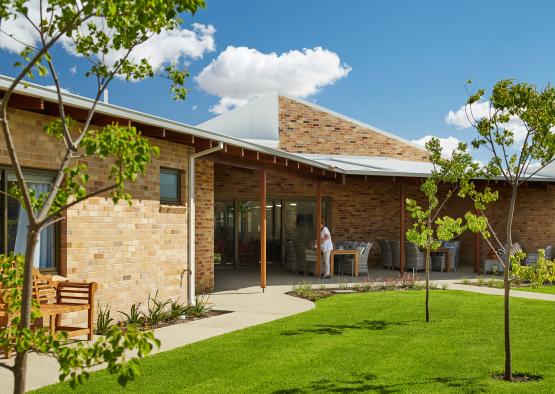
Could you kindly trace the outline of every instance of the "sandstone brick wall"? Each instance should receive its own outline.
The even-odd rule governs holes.
[[[279,147],[286,151],[300,153],[375,156],[383,156],[406,160],[427,161],[427,154],[424,149],[420,149],[396,139],[343,119],[288,98],[279,96]]]
[[[190,147],[162,140],[152,140],[152,143],[160,147],[160,156],[153,160],[146,173],[136,183],[129,185],[128,189],[134,198],[132,207],[121,201],[116,207],[110,200],[101,196],[93,198],[71,208],[67,213],[61,227],[61,252],[60,273],[72,280],[98,281],[97,300],[104,306],[110,303],[114,315],[118,318],[117,310],[127,310],[132,303],[139,302],[146,306],[148,294],[159,290],[159,297],[179,299],[185,303],[187,299],[187,192],[187,170]],[[9,116],[22,165],[34,168],[55,170],[60,158],[60,143],[42,132],[42,127],[49,117],[18,110],[11,110]],[[181,169],[182,206],[165,206],[159,204],[159,166]],[[107,184],[106,174],[109,165],[107,161],[87,160],[91,175],[91,191]],[[0,164],[10,164],[3,140],[0,139]],[[76,321],[81,318],[73,314],[68,320]],[[198,193],[202,196],[203,188]]]

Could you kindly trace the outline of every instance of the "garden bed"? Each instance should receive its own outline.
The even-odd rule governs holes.
[[[420,290],[426,288],[421,283],[422,279],[418,275],[414,276],[410,275],[406,275],[396,278],[369,278],[357,283],[355,283],[350,286],[346,282],[337,284],[337,287],[329,287],[323,284],[318,285],[309,282],[305,282],[294,285],[292,290],[286,293],[288,295],[313,301],[329,297],[333,295],[350,292],[361,293],[400,290]],[[430,283],[430,289],[434,290],[439,289],[447,290],[447,283],[440,286],[434,283]]]
[[[555,294],[555,285],[549,285],[537,286],[533,284],[520,280],[511,280],[511,290],[534,292],[551,294]],[[458,284],[501,289],[505,288],[503,280],[499,279],[491,279],[487,280],[483,278],[478,278],[474,280],[466,279]]]

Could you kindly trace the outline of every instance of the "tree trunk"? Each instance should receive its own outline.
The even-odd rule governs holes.
[[[430,270],[430,250],[429,246],[426,250],[425,263],[425,271],[426,277],[425,294],[426,292],[425,299],[425,306],[426,318],[426,322],[430,322],[429,301],[429,292]]]
[[[31,324],[32,292],[32,273],[36,246],[38,239],[39,233],[36,229],[32,228],[30,223],[28,230],[25,256],[24,277],[22,292],[21,319],[19,325],[20,330],[30,328]],[[28,351],[25,348],[23,352],[17,352],[14,368],[14,393],[20,394],[25,393],[27,362]]]
[[[512,358],[510,336],[510,274],[512,251],[512,225],[515,209],[518,186],[515,183],[512,187],[512,193],[510,202],[510,206],[506,230],[507,248],[506,246],[507,254],[507,259],[504,270],[504,333],[505,359],[504,380],[508,381],[512,381]]]

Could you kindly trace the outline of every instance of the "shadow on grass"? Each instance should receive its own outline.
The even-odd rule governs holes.
[[[303,388],[292,388],[273,391],[273,394],[301,394],[317,392],[336,393],[347,393],[370,392],[384,394],[388,394],[400,392],[407,392],[411,387],[428,385],[438,383],[450,388],[464,390],[465,393],[482,393],[487,391],[487,385],[475,378],[456,378],[442,377],[426,379],[421,381],[397,383],[393,384],[381,384],[374,381],[378,378],[375,374],[355,374],[349,379],[340,380],[328,379],[312,382],[309,387]]]
[[[403,326],[408,324],[404,322],[389,322],[382,320],[366,320],[350,325],[328,325],[320,324],[312,326],[309,328],[287,331],[282,332],[281,335],[288,336],[307,334],[341,335],[347,331],[354,330],[362,330],[377,331],[384,330],[392,326]]]

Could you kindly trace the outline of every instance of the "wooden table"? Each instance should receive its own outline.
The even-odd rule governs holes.
[[[359,264],[359,254],[357,250],[343,250],[339,249],[337,250],[333,250],[331,251],[330,262],[331,267],[330,268],[330,277],[334,275],[334,259],[336,255],[350,255],[354,256],[354,269],[353,276],[358,276]]]
[[[447,272],[451,272],[452,262],[452,253],[451,249],[443,247],[439,247],[434,253],[441,253],[445,254],[447,259],[446,270]]]

